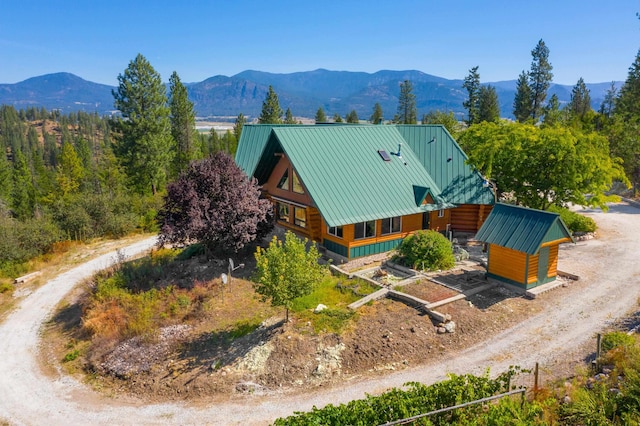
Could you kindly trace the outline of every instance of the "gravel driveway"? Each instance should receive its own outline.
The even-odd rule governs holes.
[[[640,252],[640,210],[625,203],[613,204],[607,214],[597,210],[586,210],[600,226],[600,239],[561,247],[559,269],[579,275],[582,280],[571,289],[563,289],[561,298],[547,297],[548,304],[542,313],[502,333],[489,342],[471,348],[444,362],[399,371],[380,378],[346,382],[340,387],[304,395],[286,394],[266,396],[241,396],[237,401],[196,408],[181,404],[144,405],[118,397],[110,398],[98,394],[85,385],[66,375],[59,374],[53,379],[41,372],[37,359],[39,355],[39,330],[57,304],[77,283],[113,262],[116,253],[105,255],[75,268],[55,278],[24,298],[16,309],[0,326],[0,419],[12,424],[49,425],[90,424],[94,425],[187,424],[268,424],[276,418],[330,403],[340,403],[364,397],[366,393],[374,394],[410,381],[435,382],[446,378],[446,373],[470,373],[481,374],[488,368],[497,373],[515,364],[529,368],[537,362],[548,366],[576,356],[576,349],[593,340],[594,334],[638,306],[640,267],[638,256]],[[149,239],[131,246],[124,251],[128,257],[153,246],[156,239]]]

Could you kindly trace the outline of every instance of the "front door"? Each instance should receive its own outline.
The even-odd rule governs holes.
[[[549,247],[544,247],[539,250],[538,269],[538,282],[543,283],[547,281],[549,263],[549,259],[550,251]]]
[[[430,224],[430,212],[425,212],[423,213],[422,222],[422,228],[423,230],[427,229],[431,229],[429,228]]]

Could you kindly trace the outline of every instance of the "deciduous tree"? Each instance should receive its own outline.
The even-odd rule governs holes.
[[[273,207],[270,201],[260,198],[261,192],[255,180],[250,180],[227,153],[219,152],[212,157],[192,162],[177,180],[168,185],[163,206],[157,215],[160,228],[159,240],[161,244],[168,243],[184,244],[196,241],[202,242],[209,250],[217,252],[236,252],[252,241],[263,238],[270,229],[273,217]]]
[[[460,123],[455,117],[453,110],[446,113],[439,110],[434,110],[436,111],[431,111],[423,116],[422,120],[422,124],[440,124],[444,126],[451,135],[455,137],[460,131]]]
[[[546,209],[551,205],[562,206],[569,203],[586,206],[597,206],[606,208],[606,202],[613,200],[606,195],[614,180],[621,180],[628,183],[619,163],[610,157],[608,139],[594,132],[584,132],[577,128],[551,127],[538,127],[530,124],[510,123],[491,123],[485,122],[470,127],[460,138],[460,143],[469,157],[469,161],[485,175],[495,181],[501,192],[513,192],[516,202],[532,208]]]
[[[270,299],[272,306],[284,306],[286,311],[286,320],[287,322],[292,301],[296,298],[310,294],[321,279],[324,274],[325,268],[317,263],[320,257],[315,245],[311,244],[307,251],[308,239],[301,240],[290,231],[286,231],[284,243],[274,237],[267,249],[258,248],[255,254],[256,262],[256,269],[254,283],[255,291],[262,296],[263,301]]]

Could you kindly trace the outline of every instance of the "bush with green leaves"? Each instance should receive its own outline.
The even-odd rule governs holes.
[[[602,338],[601,345],[602,350],[606,352],[619,347],[629,348],[634,346],[636,341],[634,337],[624,332],[619,331],[616,331],[605,334]]]
[[[451,242],[440,233],[432,230],[421,230],[405,238],[398,247],[397,250],[401,260],[404,264],[415,269],[428,270],[444,270],[451,269],[455,264],[455,259]]]
[[[561,219],[572,233],[581,232],[594,232],[597,228],[595,221],[591,218],[570,210],[569,209],[556,206],[551,206],[548,211],[560,214]]]

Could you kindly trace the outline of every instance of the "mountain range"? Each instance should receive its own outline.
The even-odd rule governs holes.
[[[462,105],[468,95],[463,86],[463,80],[451,80],[414,70],[399,71],[383,70],[373,73],[319,69],[312,71],[279,74],[250,70],[245,71],[230,77],[218,75],[197,83],[185,83],[199,119],[233,120],[241,112],[250,120],[259,116],[270,85],[278,95],[280,105],[285,112],[288,107],[295,117],[313,118],[321,106],[328,118],[336,114],[344,116],[354,109],[361,121],[371,117],[375,103],[381,104],[385,119],[391,119],[397,111],[400,83],[408,79],[412,84],[419,117],[433,110],[452,111],[462,120],[466,112]],[[73,74],[62,72],[34,77],[14,84],[0,84],[0,104],[11,105],[18,109],[34,107],[50,110],[58,109],[65,113],[81,111],[106,115],[116,113],[112,92],[116,87],[87,81]],[[516,80],[486,83],[496,88],[502,117],[512,117],[513,101],[516,90]],[[594,109],[598,109],[612,82],[602,83],[587,83]],[[573,86],[552,84],[548,92],[547,100],[555,93],[562,104],[570,101]],[[622,82],[615,82],[617,88],[621,87]]]

